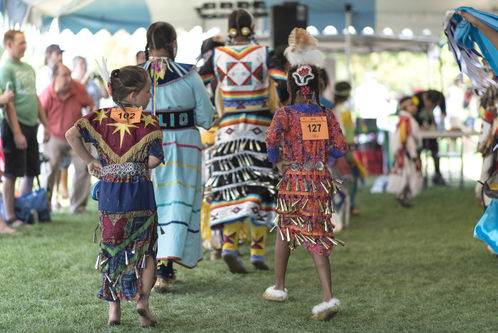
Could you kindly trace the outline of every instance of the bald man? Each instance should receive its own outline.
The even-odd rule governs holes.
[[[41,103],[47,114],[48,124],[52,135],[49,141],[45,145],[43,150],[45,155],[49,158],[49,163],[42,171],[42,186],[46,188],[51,200],[51,197],[59,164],[64,153],[68,151],[71,155],[71,162],[75,169],[75,174],[72,180],[72,185],[70,189],[71,212],[76,213],[84,213],[90,186],[90,176],[87,171],[86,165],[72,150],[65,138],[65,133],[82,115],[82,108],[94,109],[94,105],[93,101],[82,84],[72,79],[70,69],[60,62],[54,69],[52,83],[43,91],[39,97]]]

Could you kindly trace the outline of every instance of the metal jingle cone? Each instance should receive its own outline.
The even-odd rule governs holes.
[[[326,202],[325,210],[324,214],[326,215],[330,215],[330,210],[328,204],[328,202]]]
[[[285,238],[283,233],[282,232],[281,228],[278,228],[280,235],[282,240],[285,241]]]
[[[299,202],[300,202],[302,198],[297,199],[293,204],[292,202],[291,209],[291,210],[295,210],[295,208]]]
[[[275,187],[279,190],[281,186],[283,179],[282,177]]]
[[[289,217],[289,219],[294,225],[298,226],[298,224],[294,218],[293,217]]]
[[[299,179],[296,179],[296,184],[295,191],[298,192],[300,191],[299,186]]]
[[[161,225],[159,225],[160,230],[160,234],[162,235],[166,233],[165,232]]]
[[[324,209],[322,204],[320,200],[318,199],[319,208],[321,213],[324,213]]]
[[[128,257],[127,252],[127,250],[123,250],[125,251],[125,264],[128,265],[129,265]]]
[[[308,201],[309,203],[309,198],[307,198],[303,205],[301,209],[303,210],[306,208]]]
[[[138,278],[139,280],[140,276],[138,268],[135,266],[134,265],[134,269],[137,280]]]
[[[324,183],[320,181],[320,183],[326,192],[328,194],[329,194],[329,190],[325,185]]]
[[[250,151],[254,151],[254,149],[253,140],[250,140],[249,143],[249,147]]]
[[[346,244],[342,241],[341,240],[335,239],[336,241],[337,242],[342,246],[344,247],[345,245]]]
[[[327,236],[326,238],[332,243],[337,246],[339,243],[333,238]]]
[[[290,191],[291,179],[288,179],[288,181],[286,187],[286,191],[289,192]]]
[[[312,233],[310,232],[312,232],[312,228],[311,223],[308,223],[307,228],[308,228],[308,232]]]
[[[98,270],[100,265],[101,256],[100,253],[97,257],[96,263],[95,265],[95,269]]]
[[[337,213],[336,212],[334,206],[334,204],[331,200],[330,205],[330,210],[331,214]]]
[[[261,148],[258,142],[256,141],[255,140],[256,151],[260,152],[261,150]]]
[[[287,242],[290,242],[291,240],[289,230],[289,228],[286,228],[286,232]]]
[[[105,277],[111,285],[113,282],[107,273],[105,273]]]
[[[144,269],[145,267],[146,255],[144,254],[142,258],[141,269]]]
[[[106,259],[101,261],[100,264],[101,268],[103,268],[103,267],[107,262],[109,259],[110,258],[106,258]]]
[[[317,189],[315,184],[313,180],[314,179],[311,179],[311,183],[313,192],[317,192]]]
[[[325,232],[327,232],[328,234],[329,230],[327,221],[325,218],[324,223],[324,228]]]
[[[329,245],[325,243],[322,239],[319,239],[320,243],[327,249],[331,248],[330,247]]]
[[[297,233],[295,233],[295,241],[300,247],[302,244],[299,238]]]
[[[114,288],[115,288],[119,281],[121,277],[121,273],[119,276],[118,274],[118,278],[117,276],[112,286]]]
[[[277,226],[277,225],[274,225],[269,231],[270,234],[275,228],[276,230]]]
[[[303,183],[302,187],[304,192],[308,192],[308,189],[307,182],[304,178],[302,181]]]
[[[242,140],[240,148],[240,151],[244,151],[242,150],[244,149],[247,142],[247,140],[245,139],[243,140]]]
[[[116,295],[114,291],[111,287],[110,285],[109,288],[109,289],[111,293],[113,300],[117,300],[117,299]]]
[[[276,214],[276,216],[274,220],[274,226],[278,226],[280,221],[280,215],[278,214]]]
[[[329,179],[326,179],[327,184],[329,188],[332,187],[331,183],[330,183]]]

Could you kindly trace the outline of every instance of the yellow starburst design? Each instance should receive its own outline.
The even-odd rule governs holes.
[[[115,123],[107,124],[108,126],[112,126],[116,127],[112,134],[113,134],[119,131],[120,137],[120,149],[122,146],[122,144],[125,132],[131,135],[129,128],[132,127],[137,128],[139,127],[135,125],[122,123],[117,122]]]
[[[107,115],[107,111],[103,109],[102,109],[95,111],[95,112],[97,116],[96,116],[93,121],[99,121],[99,125],[101,125],[103,119],[110,118]]]
[[[144,128],[145,128],[149,125],[155,126],[157,121],[154,119],[153,119],[152,115],[148,115],[142,114],[142,116],[141,120],[145,122]]]

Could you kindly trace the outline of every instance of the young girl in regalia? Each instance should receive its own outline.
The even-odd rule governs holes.
[[[100,180],[98,191],[99,223],[101,230],[100,254],[97,259],[96,268],[102,271],[103,282],[98,297],[109,302],[109,325],[119,325],[121,318],[120,300],[137,300],[136,310],[142,327],[154,326],[156,321],[150,312],[148,300],[155,278],[155,265],[157,242],[157,219],[156,206],[149,170],[157,166],[164,159],[161,144],[162,134],[156,117],[142,113],[142,108],[149,103],[151,82],[145,70],[135,66],[127,66],[113,71],[108,79],[112,100],[120,107],[100,109],[81,118],[66,134],[67,140],[76,153],[87,163],[89,172]],[[83,141],[93,144],[98,152],[97,160],[91,155]]]
[[[277,231],[275,247],[275,285],[267,288],[263,295],[265,299],[273,301],[284,301],[288,298],[285,286],[285,276],[290,250],[299,245],[304,246],[312,255],[322,288],[322,302],[312,308],[312,318],[319,320],[328,320],[338,312],[340,301],[332,295],[330,266],[329,257],[334,246],[343,243],[335,238],[331,219],[334,209],[330,194],[338,189],[340,182],[332,178],[326,166],[329,154],[336,158],[343,156],[347,150],[347,144],[332,111],[320,105],[319,96],[319,67],[323,60],[323,55],[317,49],[316,40],[303,29],[295,28],[289,36],[289,46],[286,51],[286,55],[291,65],[288,76],[288,87],[291,97],[290,105],[277,110],[266,135],[266,143],[269,161],[276,163],[284,174],[278,186],[277,213],[275,224]],[[283,152],[280,151],[280,144],[283,135]]]
[[[159,234],[157,259],[158,263],[157,271],[158,277],[154,290],[158,292],[167,292],[170,284],[176,281],[176,277],[173,262],[188,268],[194,268],[202,258],[202,243],[200,229],[200,221],[202,193],[202,149],[201,138],[197,127],[210,128],[212,123],[214,110],[207,91],[194,66],[174,61],[177,50],[176,32],[173,26],[165,22],[155,22],[148,28],[146,51],[147,62],[143,65],[149,74],[153,84],[152,90],[153,96],[146,109],[158,117],[163,136],[162,147],[166,162],[155,169],[153,175],[154,191],[157,199],[159,224],[162,230]]]
[[[395,194],[400,207],[407,208],[412,206],[409,201],[409,197],[415,197],[420,193],[423,183],[423,179],[419,155],[419,151],[422,147],[422,143],[419,126],[415,118],[417,107],[412,96],[408,96],[401,99],[399,103],[400,110],[399,113],[399,120],[392,140],[391,149],[393,153],[394,164],[391,170],[387,187],[387,191]]]
[[[278,95],[268,73],[268,52],[266,47],[257,45],[254,36],[254,20],[251,14],[245,10],[235,10],[228,19],[229,33],[228,46],[215,48],[213,64],[218,80],[216,99],[217,107],[221,117],[215,140],[213,157],[208,162],[212,167],[212,175],[206,184],[212,198],[211,209],[211,229],[223,228],[222,257],[232,273],[248,273],[240,258],[238,250],[240,232],[246,219],[250,220],[251,226],[251,262],[256,269],[268,270],[268,267],[264,259],[267,229],[274,217],[274,193],[273,183],[274,175],[271,164],[267,159],[264,137],[272,118],[270,110],[278,106]]]

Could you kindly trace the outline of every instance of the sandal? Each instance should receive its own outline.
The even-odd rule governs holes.
[[[265,291],[263,295],[263,298],[270,301],[280,302],[284,302],[287,298],[287,290],[285,287],[284,290],[279,290],[275,289],[275,286],[269,286]]]
[[[323,302],[313,307],[312,312],[312,319],[323,321],[327,321],[337,314],[339,310],[340,302],[337,298],[333,298],[327,302]]]
[[[17,217],[13,217],[4,221],[9,226],[14,228],[26,225],[26,223],[21,220],[20,221]]]

